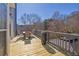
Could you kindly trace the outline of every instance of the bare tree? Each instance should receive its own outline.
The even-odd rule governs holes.
[[[78,28],[79,22],[79,12],[73,11],[75,12],[72,12],[67,20],[67,25],[69,26],[67,26],[69,31],[73,33],[79,33],[79,26]]]
[[[55,11],[52,16],[52,19],[58,19],[60,14],[59,11]]]
[[[26,14],[24,13],[22,17],[21,15],[20,22],[24,25],[26,25],[27,21],[26,20]]]
[[[37,25],[41,23],[41,18],[36,14],[28,14],[24,13],[20,20],[22,24],[28,26],[31,30],[37,28],[35,27],[39,27],[41,26]],[[27,29],[27,28],[26,27],[26,29]]]

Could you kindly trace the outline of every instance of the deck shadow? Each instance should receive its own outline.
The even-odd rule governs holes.
[[[70,56],[70,55],[67,51],[62,49],[58,46],[56,46],[56,45],[52,43],[47,43],[49,44],[56,49],[62,53],[66,56]]]
[[[57,52],[53,49],[47,44],[46,44],[42,46],[49,52],[49,53],[54,54]]]
[[[24,41],[24,44],[31,44],[31,40],[35,37],[31,37],[29,40],[29,38],[23,39],[25,38],[21,37],[19,38],[15,41],[13,42],[17,42],[21,40]]]

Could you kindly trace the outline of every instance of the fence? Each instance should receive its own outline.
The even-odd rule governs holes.
[[[37,37],[41,38],[42,43],[46,44],[47,42],[52,44],[60,48],[64,51],[70,53],[72,55],[79,55],[79,45],[78,47],[79,43],[79,34],[74,34],[66,33],[56,32],[48,31],[36,30],[38,31],[34,31],[34,33]]]

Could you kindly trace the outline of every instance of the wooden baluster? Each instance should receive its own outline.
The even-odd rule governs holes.
[[[72,38],[70,41],[69,39],[69,44],[68,51],[71,52],[70,50],[71,46],[71,45],[73,42]]]
[[[64,50],[64,40],[63,38],[62,47]]]
[[[75,48],[77,55],[79,55],[77,50],[78,48],[78,38],[76,38],[75,40],[76,44],[75,42]]]
[[[60,45],[60,38],[59,40],[59,47]]]
[[[57,46],[57,40],[56,38],[55,43]]]
[[[70,52],[73,52],[73,39],[72,42],[70,42],[70,45],[72,45],[70,46]],[[71,41],[71,40],[70,40]]]
[[[55,43],[55,38],[54,40],[54,45]]]
[[[62,47],[62,38],[61,40],[61,49]]]
[[[66,51],[67,49],[67,42],[68,41],[64,40],[65,45],[64,48]]]
[[[56,44],[56,40],[55,38],[54,44]]]
[[[77,51],[75,50],[77,50],[77,46],[78,40],[76,37],[73,41],[73,51],[75,55],[77,55]]]
[[[59,45],[61,48],[61,39],[59,39]]]
[[[63,43],[63,49],[65,49],[65,40],[66,38],[64,36]]]
[[[49,42],[49,33],[47,31],[47,42]]]
[[[66,51],[66,43],[67,45],[65,38],[64,40],[64,48]]]
[[[57,38],[56,40],[56,46],[57,44]]]
[[[57,45],[59,46],[59,38],[57,41]]]
[[[65,46],[65,42],[63,38],[63,49],[66,49],[64,48]]]
[[[53,38],[53,45],[55,41]]]
[[[57,38],[56,44],[58,45],[58,40]]]
[[[61,43],[60,47],[62,48],[63,39],[61,39]]]
[[[69,44],[69,40],[65,41],[67,42],[67,47],[66,48],[68,52]]]
[[[57,38],[56,43],[58,46],[58,40]]]

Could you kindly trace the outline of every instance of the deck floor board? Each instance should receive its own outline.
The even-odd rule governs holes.
[[[33,39],[29,42],[32,42],[28,44],[25,44],[25,41],[21,40],[19,40],[16,42],[12,42],[12,41],[16,41],[13,39],[10,44],[10,55],[13,56],[66,56],[64,54],[58,51],[54,48],[52,47],[56,53],[50,53],[42,44],[40,39],[36,37],[35,38],[31,38]],[[48,48],[49,48],[49,47],[48,46]]]

